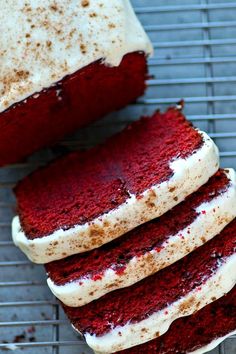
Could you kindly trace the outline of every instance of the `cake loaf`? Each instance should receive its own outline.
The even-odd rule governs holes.
[[[119,238],[95,250],[83,254],[79,254],[57,261],[46,264],[48,276],[48,284],[53,293],[65,304],[72,307],[82,306],[94,300],[111,291],[131,285],[169,265],[183,257],[215,236],[230,222],[236,217],[236,183],[234,170],[219,170],[207,183],[181,203],[159,218],[142,225]]]
[[[9,0],[0,0],[0,31],[5,34],[0,39],[1,50],[0,93],[0,166],[18,161],[39,148],[50,145],[66,134],[128,104],[144,93],[147,74],[146,57],[152,53],[152,46],[140,23],[136,17],[130,4],[129,0],[109,0],[47,1],[30,0],[26,2]]]
[[[113,240],[134,228],[165,213],[205,183],[219,168],[219,156],[217,148],[213,142],[206,134],[195,129],[185,118],[179,108],[171,108],[165,113],[156,112],[151,118],[143,118],[127,127],[124,131],[111,138],[104,144],[84,152],[76,152],[54,162],[48,166],[39,170],[22,180],[15,189],[19,215],[13,220],[13,238],[16,245],[20,247],[33,262],[40,263],[45,263],[97,248]]]
[[[83,334],[88,345],[96,352],[111,353],[144,343],[162,335],[167,331],[174,320],[194,313],[210,303],[218,299],[227,293],[236,285],[236,219],[234,219],[220,234],[179,261],[151,276],[129,287],[114,291],[82,307],[77,308],[64,306],[65,311],[76,330]]]
[[[227,338],[236,333],[236,286],[229,293],[218,300],[206,306],[193,315],[181,318],[175,321],[164,335],[150,342],[119,352],[119,354],[185,354],[189,353],[194,354],[202,354],[214,349],[216,347]]]

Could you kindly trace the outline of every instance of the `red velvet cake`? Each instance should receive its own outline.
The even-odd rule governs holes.
[[[234,287],[228,294],[208,305],[193,315],[181,318],[175,321],[171,326],[167,333],[160,337],[150,342],[119,352],[119,354],[185,354],[189,353],[194,354],[202,354],[213,349],[228,337],[236,333],[236,287]]]
[[[235,172],[231,170],[219,170],[207,183],[184,201],[159,218],[142,225],[119,238],[95,250],[82,254],[78,254],[62,260],[51,262],[46,265],[48,276],[48,285],[55,295],[66,305],[75,307],[84,305],[113,290],[131,285],[144,278],[175,262],[206,242],[216,235],[230,222],[236,217],[236,189]]]
[[[75,329],[83,334],[89,346],[96,352],[111,353],[144,343],[165,333],[173,321],[181,317],[190,315],[229,292],[234,286],[236,282],[236,218],[219,235],[179,261],[151,276],[129,287],[112,292],[85,306],[76,308],[63,306]]]
[[[1,1],[0,30],[5,35],[0,38],[1,50],[0,97],[0,166],[15,162],[42,147],[47,146],[74,130],[91,122],[114,110],[121,108],[131,102],[144,93],[147,74],[146,57],[152,53],[152,47],[150,42],[134,13],[128,0],[107,0],[67,1],[59,0],[55,3],[51,1],[40,2],[35,0],[30,0],[26,2],[18,1]]]
[[[13,240],[27,255],[31,260],[37,263],[45,263],[96,248],[120,236],[143,223],[162,215],[204,184],[218,170],[219,162],[218,150],[212,140],[204,133],[193,128],[178,108],[171,108],[165,113],[156,112],[151,118],[143,118],[127,127],[124,131],[111,138],[104,144],[84,152],[76,152],[56,161],[32,174],[19,183],[15,190],[18,206],[19,217],[15,217],[13,224]]]

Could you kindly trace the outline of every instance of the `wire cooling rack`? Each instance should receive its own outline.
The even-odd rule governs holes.
[[[132,0],[139,17],[149,34],[156,49],[154,58],[150,59],[150,71],[153,76],[149,83],[149,87],[146,96],[124,110],[111,115],[87,129],[83,129],[69,139],[62,142],[53,148],[39,153],[30,158],[27,162],[0,169],[0,352],[15,350],[15,353],[38,354],[87,354],[92,352],[75,336],[56,301],[47,288],[45,273],[42,267],[34,265],[27,261],[23,254],[12,245],[10,230],[10,223],[15,211],[15,202],[11,189],[17,181],[40,165],[67,150],[78,148],[86,148],[104,140],[108,136],[122,129],[127,122],[137,118],[142,114],[148,114],[158,107],[163,109],[184,97],[186,102],[185,112],[195,125],[208,132],[218,145],[221,151],[222,166],[236,168],[236,1],[198,0]],[[236,354],[236,336],[227,341],[214,351],[214,353]]]

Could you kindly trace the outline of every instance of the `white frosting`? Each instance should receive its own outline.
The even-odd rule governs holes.
[[[91,278],[86,278],[82,277],[63,285],[56,285],[49,277],[47,281],[49,287],[56,297],[57,297],[66,305],[72,307],[77,307],[82,306],[100,297],[109,292],[120,288],[129,286],[175,262],[206,242],[219,233],[229,223],[236,217],[236,175],[234,169],[229,169],[226,173],[230,181],[228,189],[223,193],[209,202],[203,203],[195,209],[199,215],[195,220],[184,229],[173,235],[169,236],[168,241],[163,244],[163,248],[158,252],[154,250],[145,253],[145,255],[138,257],[133,257],[126,265],[125,273],[117,274],[112,268],[108,268],[102,276],[102,278],[95,281]]]
[[[213,301],[213,298],[217,300],[232,289],[236,282],[236,253],[233,256],[229,257],[223,265],[206,281],[201,284],[201,286],[195,289],[175,302],[160,311],[156,312],[140,322],[134,323],[129,322],[123,326],[116,327],[106,334],[102,336],[98,336],[85,333],[85,338],[88,345],[97,353],[112,353],[144,343],[157,337],[157,332],[159,336],[167,332],[172,322],[178,318],[190,315],[199,310]]]
[[[58,230],[47,236],[32,240],[28,239],[21,227],[19,218],[18,216],[13,219],[12,228],[13,241],[28,257],[32,261],[36,263],[45,263],[66,257],[70,255],[87,251],[100,246],[118,237],[141,224],[160,216],[182,201],[189,195],[207,182],[210,177],[219,169],[219,154],[216,146],[206,133],[201,132],[203,139],[203,145],[189,157],[185,159],[180,158],[170,163],[170,168],[174,171],[173,175],[169,180],[157,185],[153,186],[142,194],[142,198],[138,198],[134,195],[130,195],[129,199],[117,208],[89,222],[82,225],[77,225],[70,229],[66,230]]]
[[[0,113],[13,104],[23,100],[33,94],[51,86],[67,75],[71,74],[91,63],[102,58],[106,64],[112,66],[118,66],[125,54],[137,51],[143,52],[148,55],[152,53],[152,46],[140,23],[134,13],[129,0],[59,0],[55,1],[29,0],[25,1],[5,0],[0,0],[0,32],[5,34],[0,37]]]
[[[209,344],[190,353],[188,354],[202,354],[210,351],[214,349],[215,348],[226,339],[230,337],[231,336],[236,334],[236,331],[234,331],[230,333],[223,337],[219,338],[216,339]]]

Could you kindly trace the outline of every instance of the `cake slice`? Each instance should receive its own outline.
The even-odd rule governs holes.
[[[179,261],[151,276],[129,287],[117,290],[85,306],[76,308],[64,306],[65,311],[76,330],[83,334],[88,345],[96,352],[111,353],[144,343],[158,337],[166,332],[173,321],[178,318],[190,315],[229,292],[234,286],[236,282],[236,219],[233,220],[219,235]]]
[[[49,263],[45,266],[48,274],[48,284],[53,293],[64,303],[69,306],[75,307],[84,305],[113,290],[131,285],[144,278],[175,262],[206,242],[217,234],[230,222],[236,217],[236,182],[234,170],[219,170],[207,183],[181,203],[159,218],[142,225],[119,238],[98,249],[82,254],[75,255],[65,259]]]
[[[236,333],[236,287],[234,287],[228,294],[208,305],[193,315],[181,318],[175,321],[164,335],[150,342],[119,352],[119,354],[185,354],[189,353],[194,354],[202,354],[211,350],[216,347],[227,338]]]
[[[134,101],[138,97],[144,93],[147,74],[147,56],[152,53],[152,46],[140,23],[134,13],[129,0],[90,0],[66,1],[62,0],[41,2],[32,0],[24,1],[7,1],[1,0],[0,25],[0,31],[5,35],[0,37],[1,57],[0,86],[0,166],[18,161],[38,149],[53,143],[66,134]]]
[[[218,170],[219,164],[218,150],[213,142],[206,134],[195,129],[185,118],[178,108],[171,108],[165,113],[156,112],[152,118],[144,118],[128,126],[124,131],[109,139],[105,144],[86,151],[73,153],[35,172],[19,183],[15,190],[17,200],[19,216],[14,219],[13,226],[13,237],[15,244],[19,246],[34,263],[45,263],[96,248],[120,236],[141,224],[162,215],[204,184]]]

